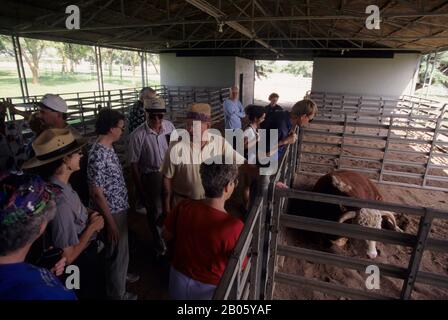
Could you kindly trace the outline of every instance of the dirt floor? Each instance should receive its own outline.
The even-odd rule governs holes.
[[[286,257],[280,272],[299,275],[330,283],[346,286],[351,288],[364,290],[367,274],[355,270],[308,262]],[[436,191],[377,184],[386,202],[436,208],[448,211],[448,192]],[[353,239],[349,241],[344,250],[331,248],[324,242],[311,242],[305,234],[297,230],[283,229],[283,237],[286,244],[301,247],[340,254],[346,256],[366,258],[366,249],[365,242]],[[379,255],[372,263],[376,262],[390,264],[407,268],[411,252],[411,248],[380,243],[376,243]],[[275,299],[345,299],[310,290],[285,285],[277,284],[274,293]],[[425,251],[419,270],[441,274],[448,275],[448,254]],[[412,295],[412,299],[448,299],[448,289],[443,289],[420,284],[416,284]],[[380,288],[376,293],[393,297],[399,297],[403,280],[385,277],[381,277]],[[417,217],[406,215],[399,215],[397,221],[400,227],[407,233],[416,234],[419,221]],[[448,239],[448,220],[435,220],[429,237],[441,239]],[[319,177],[312,175],[300,174],[295,177],[294,188],[302,190],[310,190]]]

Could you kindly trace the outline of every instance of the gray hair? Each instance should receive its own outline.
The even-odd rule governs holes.
[[[153,88],[149,87],[144,87],[140,90],[139,97],[140,101],[145,93],[146,94],[147,92],[152,93],[156,93],[156,92]]]
[[[47,223],[54,218],[56,211],[56,205],[54,201],[50,201],[42,214],[29,217],[25,220],[21,220],[11,225],[0,225],[0,256],[4,256],[21,248],[22,248],[28,244],[33,242],[39,237],[42,224]]]
[[[200,165],[200,174],[202,182],[203,187],[207,198],[217,198],[222,197],[225,186],[236,179],[238,175],[238,166],[235,164],[226,164],[223,160],[221,164],[213,162],[210,164],[205,163],[205,162]]]

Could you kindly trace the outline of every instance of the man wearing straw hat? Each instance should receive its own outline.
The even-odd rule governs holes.
[[[166,247],[161,235],[161,230],[158,226],[162,213],[162,176],[160,168],[168,148],[171,133],[175,130],[174,126],[169,120],[163,119],[166,112],[164,100],[159,98],[144,99],[144,105],[147,121],[134,130],[129,139],[129,161],[131,165],[132,172],[135,185],[140,198],[145,200],[145,204],[147,212],[148,222],[152,231],[157,253],[162,255],[166,252]]]
[[[187,115],[187,131],[190,136],[182,136],[182,140],[171,145],[166,154],[163,162],[161,170],[163,177],[163,196],[164,214],[166,214],[181,200],[187,198],[197,200],[205,198],[205,192],[203,188],[199,171],[201,162],[198,155],[208,155],[203,160],[220,155],[231,156],[237,164],[244,164],[245,158],[233,149],[231,145],[220,135],[211,132],[211,108],[209,104],[203,103],[194,103]]]

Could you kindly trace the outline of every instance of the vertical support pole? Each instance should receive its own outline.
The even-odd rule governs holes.
[[[271,237],[270,242],[270,250],[268,262],[267,275],[267,283],[265,300],[272,300],[275,287],[275,274],[277,266],[277,248],[280,229],[280,217],[282,210],[282,198],[277,195],[274,197],[273,208],[274,206],[273,219],[272,217],[273,222],[272,227],[270,230]]]
[[[24,69],[22,53],[20,42],[20,38],[15,36],[12,36],[11,38],[13,46],[16,63],[21,90],[23,103],[27,102],[29,98],[29,94],[26,77],[25,71]]]
[[[337,169],[340,169],[343,156],[345,142],[345,138],[347,129],[347,124],[348,120],[347,117],[347,113],[344,113],[344,123],[342,137],[341,145],[339,155],[339,160],[337,165]]]
[[[125,112],[124,105],[123,90],[121,89],[119,91],[120,99],[121,111],[123,115]]]
[[[101,99],[99,100],[103,103],[102,107],[104,107],[104,102],[105,104],[104,97],[104,83],[102,65],[101,48],[97,46],[95,46],[95,59],[97,71],[98,91],[99,89]]]
[[[305,131],[307,129],[301,129],[300,128],[299,133],[297,148],[297,152],[296,150],[297,156],[296,163],[294,172],[300,173],[300,162],[302,154],[302,150],[303,142]]]
[[[427,84],[425,95],[425,99],[427,99],[428,94],[430,86],[431,86],[433,76],[436,63],[437,63],[438,52],[436,49],[436,52],[434,54],[434,60],[431,69],[431,71],[428,86]]]
[[[432,51],[431,53],[427,54],[425,71],[424,74],[423,85],[423,89],[425,89],[427,78],[428,71],[429,67],[430,57],[431,59]],[[421,99],[420,97],[419,106],[420,104]]]
[[[407,277],[403,284],[403,285],[400,297],[401,299],[406,300],[410,299],[420,265],[421,260],[424,252],[426,242],[428,238],[429,233],[431,229],[431,225],[434,217],[434,214],[431,209],[425,208],[426,211],[424,216],[421,217],[418,231],[417,236],[417,243],[416,243],[411,256],[409,266],[407,270]]]
[[[144,52],[141,52],[139,53],[141,65],[141,73],[142,83],[142,87],[144,87],[146,86],[145,75],[145,63]]]
[[[298,146],[299,142],[295,142],[297,143],[294,143],[291,149],[291,161],[289,165],[290,173],[287,182],[286,182],[288,186],[292,187],[292,186],[294,182],[294,178],[297,166],[298,158]],[[298,127],[297,127],[296,131],[296,135],[298,133],[300,137],[300,131],[303,131]]]
[[[439,117],[438,117],[435,129],[434,128],[433,138],[431,142],[430,152],[429,153],[427,161],[424,175],[422,183],[422,187],[426,187],[427,182],[427,178],[431,166],[431,162],[434,150],[437,143],[437,140],[439,132],[443,119],[444,109]]]
[[[150,74],[148,70],[149,70],[148,65],[148,55],[150,55],[150,53],[145,52],[145,73],[146,83],[149,87],[150,83],[149,79],[150,81],[149,74]]]
[[[111,92],[112,91],[108,90],[108,108],[112,109],[113,105],[112,107],[111,95]]]
[[[271,221],[271,193],[272,185],[270,186],[270,176],[266,175],[260,175],[258,181],[258,186],[257,194],[263,198],[263,204],[260,215],[261,225],[260,231],[259,254],[261,255],[260,259],[261,263],[257,265],[257,271],[259,287],[260,291],[259,295],[260,299],[264,299],[266,292],[266,285],[267,263],[268,258],[269,254],[269,229]]]
[[[383,158],[381,161],[381,165],[379,178],[379,182],[383,181],[384,172],[385,168],[385,164],[388,152],[391,135],[391,129],[393,125],[393,119],[394,119],[392,115],[390,115],[389,127],[388,130],[385,147],[383,154]]]
[[[86,124],[85,120],[83,104],[82,99],[79,98],[79,92],[78,95],[78,101],[79,109],[81,113],[81,119],[83,127],[83,132],[85,136],[87,130],[86,128]]]
[[[260,286],[262,259],[263,255],[260,249],[263,245],[262,232],[263,225],[262,220],[262,209],[264,205],[262,197],[256,197],[253,203],[257,203],[261,202],[260,210],[257,214],[257,218],[255,223],[254,230],[251,247],[252,247],[251,254],[252,261],[254,261],[250,273],[250,284],[251,282],[250,299],[253,300],[260,300]]]

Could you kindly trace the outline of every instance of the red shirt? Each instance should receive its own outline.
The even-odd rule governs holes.
[[[218,285],[222,275],[225,269],[229,258],[238,240],[244,225],[242,221],[224,212],[211,207],[205,204],[200,200],[184,200],[178,204],[168,216],[165,221],[165,226],[168,232],[174,236],[174,249],[172,263],[173,267],[178,271],[195,280],[208,284]]]

